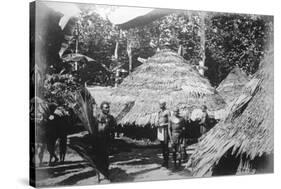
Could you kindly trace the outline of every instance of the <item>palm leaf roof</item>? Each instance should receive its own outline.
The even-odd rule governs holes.
[[[215,90],[210,84],[208,80],[200,75],[196,69],[183,58],[176,53],[169,50],[162,50],[147,60],[147,62],[139,67],[126,78],[124,80],[118,88],[109,90],[108,88],[103,91],[94,89],[90,89],[91,93],[99,104],[102,100],[106,100],[112,103],[112,112],[116,115],[120,112],[123,106],[131,102],[135,102],[128,113],[118,122],[122,124],[134,124],[143,126],[149,124],[153,125],[157,124],[159,107],[159,99],[165,100],[169,109],[177,106],[184,112],[198,107],[202,105],[206,105],[210,111],[215,111],[225,107],[225,103],[221,96],[219,96]],[[118,108],[120,111],[116,111]]]
[[[214,168],[223,156],[227,154],[227,152],[231,152],[231,155],[237,157],[241,155],[247,156],[244,161],[252,161],[256,158],[261,156],[273,154],[274,145],[273,136],[274,112],[274,85],[273,52],[270,52],[261,63],[262,67],[255,75],[253,79],[245,86],[243,91],[235,100],[231,108],[231,111],[226,120],[221,122],[206,134],[202,139],[197,149],[191,158],[193,167],[193,175],[199,177],[212,174]]]

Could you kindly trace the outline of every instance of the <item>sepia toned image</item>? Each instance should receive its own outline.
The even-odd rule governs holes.
[[[98,184],[197,178],[273,173],[274,168],[274,28],[273,16],[263,15],[136,7],[47,1],[30,2],[30,185],[35,187],[91,185]]]

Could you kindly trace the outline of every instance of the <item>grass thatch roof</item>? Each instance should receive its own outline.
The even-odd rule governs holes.
[[[212,111],[224,108],[225,104],[224,100],[216,92],[207,79],[199,75],[198,71],[193,66],[188,63],[180,56],[176,53],[169,50],[162,50],[147,60],[147,62],[138,67],[133,73],[126,78],[124,80],[119,87],[107,93],[101,92],[99,97],[97,90],[93,89],[91,93],[92,93],[97,102],[104,100],[107,100],[112,103],[112,109],[122,109],[122,107],[117,105],[134,101],[134,105],[130,109],[122,118],[119,123],[124,124],[146,125],[148,124],[155,125],[158,119],[157,114],[159,110],[159,100],[162,99],[166,101],[168,110],[178,105],[183,110],[195,108],[204,104]]]
[[[222,158],[228,155],[228,157],[244,157],[239,161],[243,163],[253,161],[259,157],[273,154],[273,140],[274,108],[274,86],[273,51],[266,56],[266,57],[261,64],[262,68],[258,71],[254,77],[246,86],[243,93],[237,98],[231,109],[231,113],[225,121],[220,123],[212,129],[203,137],[197,149],[191,158],[193,169],[193,175],[199,177],[212,174],[214,168]]]
[[[118,117],[130,103],[134,102],[134,100],[132,97],[128,96],[120,96],[114,95],[112,94],[116,88],[108,87],[94,86],[96,87],[89,87],[88,89],[92,96],[95,100],[98,106],[97,112],[98,111],[99,113],[99,107],[102,102],[105,101],[109,102],[111,104],[110,109],[111,114],[115,117]]]
[[[227,104],[231,103],[241,92],[242,88],[246,85],[245,84],[249,82],[249,79],[245,72],[244,72],[238,67],[234,67],[236,68],[232,69],[225,79],[224,79],[216,89],[218,92],[223,98]]]

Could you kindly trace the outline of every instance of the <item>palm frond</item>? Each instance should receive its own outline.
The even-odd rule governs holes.
[[[95,101],[86,88],[83,89],[72,94],[73,101],[73,105],[72,108],[76,114],[80,119],[82,121],[83,125],[87,131],[91,134],[93,134],[94,130],[95,123],[94,110]]]

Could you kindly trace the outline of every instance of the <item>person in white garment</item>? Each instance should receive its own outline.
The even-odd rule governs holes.
[[[160,110],[158,113],[158,118],[157,133],[157,137],[161,144],[163,158],[163,162],[162,166],[168,168],[169,152],[168,141],[169,143],[168,132],[168,124],[170,116],[170,112],[166,109],[166,103],[164,100],[160,100],[159,103]]]

